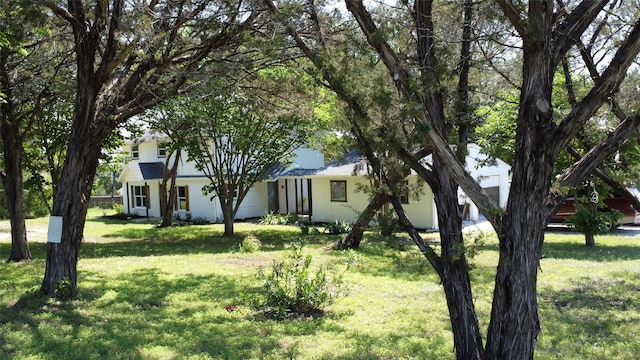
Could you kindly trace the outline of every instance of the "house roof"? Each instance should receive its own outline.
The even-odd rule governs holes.
[[[312,169],[290,168],[283,171],[275,176],[290,177],[330,176],[367,175],[367,163],[364,156],[357,150],[352,150],[340,159],[333,161],[318,169]],[[479,161],[487,157],[480,153],[481,148],[475,144],[469,144],[469,153],[466,160],[469,171],[477,176],[487,175],[499,171],[497,166],[486,165],[479,169],[474,168]],[[430,154],[420,160],[424,165],[431,166],[434,157]],[[496,158],[496,164],[509,168],[507,164]],[[411,170],[412,175],[416,172]]]
[[[139,181],[157,179],[163,179],[164,163],[160,162],[134,162],[127,165],[125,169],[122,173],[120,177],[122,179],[126,177],[134,181]]]
[[[295,177],[318,176],[333,176],[350,175],[354,174],[354,168],[356,175],[362,175],[366,174],[366,163],[362,155],[357,150],[353,150],[346,154],[345,156],[338,160],[333,161],[318,169],[288,168],[278,174],[278,176],[285,177]]]
[[[139,144],[140,143],[159,140],[162,141],[168,140],[170,138],[166,134],[155,130],[147,129],[139,136],[134,138],[130,138],[127,143]]]

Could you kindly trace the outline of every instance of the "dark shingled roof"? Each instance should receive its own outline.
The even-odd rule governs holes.
[[[144,180],[158,179],[162,179],[163,177],[164,164],[161,162],[154,162],[150,163],[138,163],[141,175]]]

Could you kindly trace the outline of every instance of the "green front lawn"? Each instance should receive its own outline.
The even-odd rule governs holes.
[[[257,270],[287,255],[285,245],[301,237],[300,229],[290,226],[266,226],[244,223],[237,223],[235,239],[222,238],[222,225],[195,226],[159,229],[149,222],[124,222],[100,219],[101,211],[91,210],[79,263],[79,297],[73,301],[61,302],[40,296],[38,290],[44,270],[47,219],[30,220],[27,225],[35,261],[5,264],[10,249],[9,226],[7,220],[0,223],[0,359],[284,359],[444,359],[453,357],[452,339],[444,296],[437,277],[414,246],[395,246],[395,240],[368,233],[358,255],[359,262],[344,276],[351,287],[349,295],[328,308],[325,315],[279,321],[263,316],[250,306],[250,300],[263,292]],[[640,243],[640,236],[598,236],[596,248],[585,248],[582,236],[569,233],[548,233],[539,277],[539,298],[542,326],[536,353],[537,359],[631,359],[640,353]],[[497,254],[495,238],[489,238],[472,261],[476,306],[483,328],[487,327]],[[314,262],[340,264],[344,259],[343,253],[325,250],[339,235],[307,236],[306,253],[313,254]],[[237,251],[243,235],[250,232],[264,243],[260,252],[247,254]],[[235,305],[235,311],[227,311],[227,305]]]

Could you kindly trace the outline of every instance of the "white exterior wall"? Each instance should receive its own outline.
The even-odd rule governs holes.
[[[267,182],[261,182],[254,185],[243,201],[236,215],[236,219],[241,219],[257,217],[261,217],[268,211]],[[220,211],[220,218],[222,221],[222,214]]]
[[[192,217],[205,218],[213,222],[221,222],[223,218],[222,211],[217,198],[211,200],[211,195],[204,195],[202,191],[203,186],[209,183],[209,180],[196,170],[195,163],[187,161],[187,154],[183,149],[182,158],[178,166],[177,186],[189,185],[189,212]],[[122,190],[124,212],[141,216],[161,217],[159,185],[160,180],[156,179],[143,180],[124,177],[120,179],[126,188]],[[244,199],[236,216],[237,219],[241,219],[262,216],[267,211],[268,205],[266,181],[254,186]],[[158,162],[165,163],[167,157],[159,157],[157,149],[162,140],[152,140],[138,144],[139,155],[137,159],[132,159],[129,163],[151,163]],[[131,203],[131,186],[144,186],[149,185],[148,195],[150,203],[149,210],[145,207],[134,207]],[[184,219],[187,211],[182,210],[173,212],[180,214]],[[132,144],[129,144],[125,150],[130,152]],[[134,174],[125,172],[122,176],[130,176]]]
[[[416,228],[423,229],[431,229],[435,227],[434,219],[435,215],[434,211],[435,207],[431,188],[425,183],[422,188],[423,195],[421,194],[418,201],[412,194],[409,194],[409,204],[402,204],[406,214],[409,219]],[[409,176],[408,179],[410,188],[416,184],[417,176]]]
[[[313,198],[313,210],[312,221],[317,222],[325,222],[329,223],[338,220],[345,220],[351,222],[355,222],[362,210],[364,210],[369,203],[369,194],[362,192],[355,192],[358,183],[366,183],[367,180],[363,177],[349,176],[337,176],[331,177],[323,176],[313,178],[312,190]],[[433,195],[431,189],[425,184],[423,188],[424,194],[420,196],[419,202],[413,195],[409,195],[409,204],[403,204],[406,213],[416,228],[425,229],[430,229],[434,227],[434,216]],[[347,202],[332,202],[330,199],[330,180],[342,181],[343,180],[347,182]],[[415,175],[409,178],[410,185],[415,185],[416,179]]]
[[[157,155],[157,141],[151,142],[145,142],[133,145],[138,145],[139,151],[139,155],[138,159],[133,159],[132,162],[151,162],[164,161],[164,158],[159,158]],[[130,153],[132,144],[128,150]]]
[[[139,216],[160,217],[159,196],[159,188],[157,180],[150,180],[148,181],[141,181],[123,182],[123,204],[125,213]],[[132,186],[148,186],[149,191],[147,195],[150,207],[148,209],[144,206],[140,207],[135,207],[131,200],[134,196],[131,189]]]
[[[208,179],[198,178],[191,178],[187,179],[183,178],[177,178],[177,186],[182,186],[189,185],[189,211],[191,214],[192,218],[205,218],[212,222],[217,222],[217,215],[219,214],[221,220],[222,218],[222,213],[217,209],[221,208],[218,204],[217,199],[210,201],[210,195],[204,195],[201,188],[208,183]],[[184,218],[187,211],[181,210],[177,212]]]
[[[123,197],[123,201],[125,212],[140,216],[161,217],[160,204],[159,180],[149,180],[145,182],[134,181],[123,184],[128,186],[128,192],[124,190]],[[198,178],[190,179],[178,178],[176,186],[189,186],[189,212],[193,218],[205,218],[212,222],[222,222],[223,216],[221,207],[217,198],[210,199],[212,195],[204,195],[201,188],[208,183],[208,179]],[[243,219],[263,216],[268,209],[267,196],[267,186],[265,181],[255,185],[247,195],[243,201],[236,215],[236,219]],[[144,186],[145,184],[149,186],[149,195],[150,206],[147,214],[147,207],[133,207],[131,204],[131,186]],[[187,210],[173,211],[185,218]]]
[[[331,177],[325,176],[312,178],[312,209],[313,207],[312,221],[317,222],[333,222],[336,220],[345,220],[351,222],[357,220],[360,211],[366,207],[369,201],[369,196],[363,192],[355,192],[358,182],[363,182],[363,178],[351,176],[335,176]],[[346,181],[347,202],[335,202],[331,201],[330,181]]]

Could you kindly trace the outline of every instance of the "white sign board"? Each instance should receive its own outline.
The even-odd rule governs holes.
[[[62,234],[63,216],[50,216],[49,220],[48,233],[47,242],[52,243],[61,243]]]

